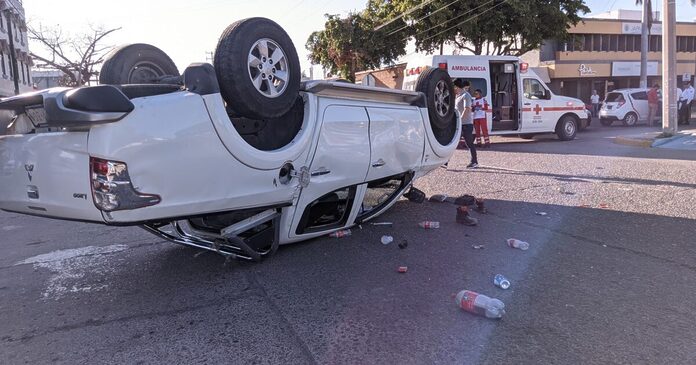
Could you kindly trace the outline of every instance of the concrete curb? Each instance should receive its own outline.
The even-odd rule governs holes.
[[[692,136],[692,134],[678,134],[676,135],[671,137],[665,138],[659,138],[655,139],[651,145],[651,147],[657,147],[670,142],[680,139]]]
[[[652,139],[647,139],[643,137],[620,136],[614,137],[614,143],[624,145],[636,147],[641,147],[648,148],[652,147],[654,140]]]

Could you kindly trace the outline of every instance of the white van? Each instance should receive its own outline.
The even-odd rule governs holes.
[[[551,92],[537,74],[517,57],[505,56],[434,55],[416,57],[407,64],[403,86],[403,90],[414,90],[419,74],[431,67],[445,68],[453,79],[459,78],[470,81],[472,95],[474,90],[479,89],[491,107],[487,114],[488,128],[491,135],[505,135],[518,134],[523,138],[532,138],[535,134],[554,133],[562,140],[573,140],[578,130],[588,126],[591,120],[584,103],[578,99],[555,95]]]

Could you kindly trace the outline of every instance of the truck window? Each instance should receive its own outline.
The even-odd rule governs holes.
[[[541,82],[536,79],[528,78],[523,79],[523,90],[525,98],[529,99],[542,100],[547,100],[551,98],[550,92],[545,88]]]

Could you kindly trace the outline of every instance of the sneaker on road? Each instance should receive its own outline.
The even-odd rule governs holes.
[[[478,163],[471,163],[465,167],[469,168],[476,168],[478,167]]]

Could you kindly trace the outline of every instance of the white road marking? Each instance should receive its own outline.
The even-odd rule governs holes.
[[[70,293],[91,292],[107,289],[108,285],[96,282],[106,274],[114,271],[114,263],[104,255],[123,251],[127,249],[128,245],[112,245],[103,247],[91,246],[74,249],[59,250],[31,257],[16,263],[15,265],[33,264],[35,269],[47,269],[52,272],[46,288],[42,294],[42,298],[58,300]]]

